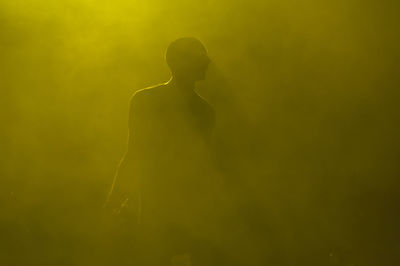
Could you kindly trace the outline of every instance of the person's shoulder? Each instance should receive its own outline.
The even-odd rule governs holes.
[[[166,86],[163,82],[162,84],[159,84],[143,88],[136,91],[132,96],[130,101],[132,105],[133,103],[138,104],[150,103],[156,99],[157,95],[161,94],[164,90],[162,89]]]
[[[161,84],[159,84],[143,88],[138,90],[133,94],[132,99],[135,98],[142,98],[151,97],[155,95],[156,94],[162,93],[163,89],[166,85],[163,83]]]
[[[215,111],[213,105],[210,104],[205,98],[198,94],[197,93],[198,97],[200,103],[204,108],[210,115],[215,115]]]

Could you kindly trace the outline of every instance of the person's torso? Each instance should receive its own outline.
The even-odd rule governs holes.
[[[201,99],[191,99],[187,102],[174,92],[163,88],[157,88],[153,95],[148,95],[146,103],[146,109],[142,118],[145,122],[146,127],[141,138],[146,144],[139,153],[143,155],[144,168],[142,182],[142,215],[144,221],[150,220],[162,223],[168,221],[173,222],[188,223],[196,217],[200,219],[204,218],[211,207],[214,194],[216,181],[213,177],[212,149],[209,144],[213,125],[213,119],[208,108]]]

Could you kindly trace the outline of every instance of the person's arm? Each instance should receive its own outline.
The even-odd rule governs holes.
[[[130,101],[129,120],[128,146],[126,152],[117,168],[112,185],[105,204],[106,209],[110,211],[115,215],[135,216],[139,223],[141,208],[140,179],[137,150],[138,135],[140,134],[142,124],[139,121],[141,115],[140,113],[141,109],[139,104],[137,95],[135,94]]]

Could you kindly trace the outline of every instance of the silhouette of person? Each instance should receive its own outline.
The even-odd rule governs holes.
[[[195,83],[204,79],[210,61],[206,49],[200,41],[195,38],[184,37],[173,41],[166,50],[165,59],[171,71],[172,76],[168,82],[137,91],[130,101],[128,149],[118,168],[107,203],[114,212],[134,222],[138,227],[141,234],[146,236],[140,245],[149,247],[149,249],[142,248],[140,252],[143,255],[141,265],[168,265],[170,260],[189,265],[198,252],[198,260],[204,262],[213,252],[204,241],[196,241],[210,234],[214,234],[212,217],[219,211],[213,209],[218,191],[218,182],[213,173],[213,167],[211,143],[215,119],[214,111],[208,102],[195,92]],[[212,265],[209,261],[206,265]]]

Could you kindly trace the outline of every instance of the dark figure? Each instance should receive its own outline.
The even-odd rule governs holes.
[[[140,244],[140,264],[161,266],[174,264],[185,265],[197,265],[196,263],[211,265],[221,265],[212,247],[207,241],[211,238],[217,239],[218,232],[216,220],[219,182],[213,169],[211,142],[214,123],[214,110],[204,99],[195,92],[195,82],[204,79],[210,59],[204,46],[196,38],[180,38],[171,43],[166,52],[166,60],[171,70],[172,76],[168,82],[137,91],[131,99],[129,126],[129,139],[128,150],[123,159],[114,180],[107,204],[118,214],[132,222],[132,226],[136,225],[142,240]]]

